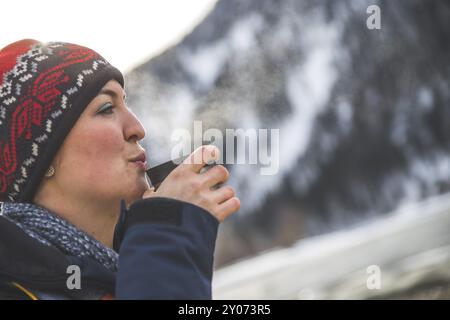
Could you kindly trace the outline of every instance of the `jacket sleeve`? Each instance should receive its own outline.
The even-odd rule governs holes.
[[[133,203],[127,211],[123,201],[119,222],[116,228],[114,243],[115,249],[119,251],[119,261],[115,295],[117,299],[211,299],[211,286],[213,267],[213,261],[218,225],[218,220],[205,210],[197,206],[184,202],[167,198],[147,198]]]

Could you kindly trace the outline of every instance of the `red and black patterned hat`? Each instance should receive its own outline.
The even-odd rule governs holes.
[[[87,105],[110,79],[116,79],[123,87],[124,83],[122,74],[92,49],[69,43],[53,42],[45,44],[29,39],[16,42],[0,50],[0,200],[11,201],[31,202],[44,175],[65,138]]]

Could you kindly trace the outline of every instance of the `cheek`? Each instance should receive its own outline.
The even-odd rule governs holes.
[[[114,172],[121,168],[118,167],[123,165],[124,159],[123,151],[124,143],[122,135],[118,127],[104,126],[92,126],[88,128],[77,128],[77,131],[71,136],[66,149],[70,151],[70,155],[62,161],[67,159],[66,163],[76,168],[81,177],[86,176],[92,180],[95,178],[101,178],[102,181],[108,181]]]

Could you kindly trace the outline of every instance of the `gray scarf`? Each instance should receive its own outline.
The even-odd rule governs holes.
[[[65,254],[72,255],[81,258],[89,257],[95,260],[111,271],[117,271],[118,254],[113,250],[107,247],[86,233],[76,228],[74,225],[55,214],[45,208],[35,204],[10,202],[0,203],[0,214],[16,224],[27,234],[43,244],[55,247]]]

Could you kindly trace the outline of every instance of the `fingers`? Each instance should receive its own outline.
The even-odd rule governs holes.
[[[235,196],[235,193],[232,187],[228,186],[223,186],[216,190],[211,191],[211,198],[214,203],[219,204],[220,204]]]
[[[208,163],[219,160],[220,154],[220,150],[216,146],[210,145],[206,145],[198,148],[189,156],[184,160],[182,165],[190,170],[194,172],[199,173],[202,168]]]
[[[239,210],[240,206],[240,201],[237,197],[233,197],[218,205],[218,207],[215,211],[215,215],[218,220],[222,222],[224,219],[236,211]]]
[[[221,165],[215,165],[215,166],[209,169],[209,170],[202,174],[202,179],[204,179],[204,184],[209,188],[210,188],[217,185],[217,184],[226,182],[228,180],[229,174],[228,170],[223,166]]]
[[[190,155],[176,168],[169,174],[156,191],[147,190],[146,195],[150,196],[157,195],[177,199],[197,205],[208,211],[220,221],[220,222],[240,208],[240,201],[236,196],[234,190],[229,186],[222,186],[215,190],[211,187],[225,183],[229,177],[229,171],[222,165],[216,165],[202,173],[202,169],[207,164],[219,160],[220,156],[220,150],[216,147],[212,145],[206,145],[198,148]]]

